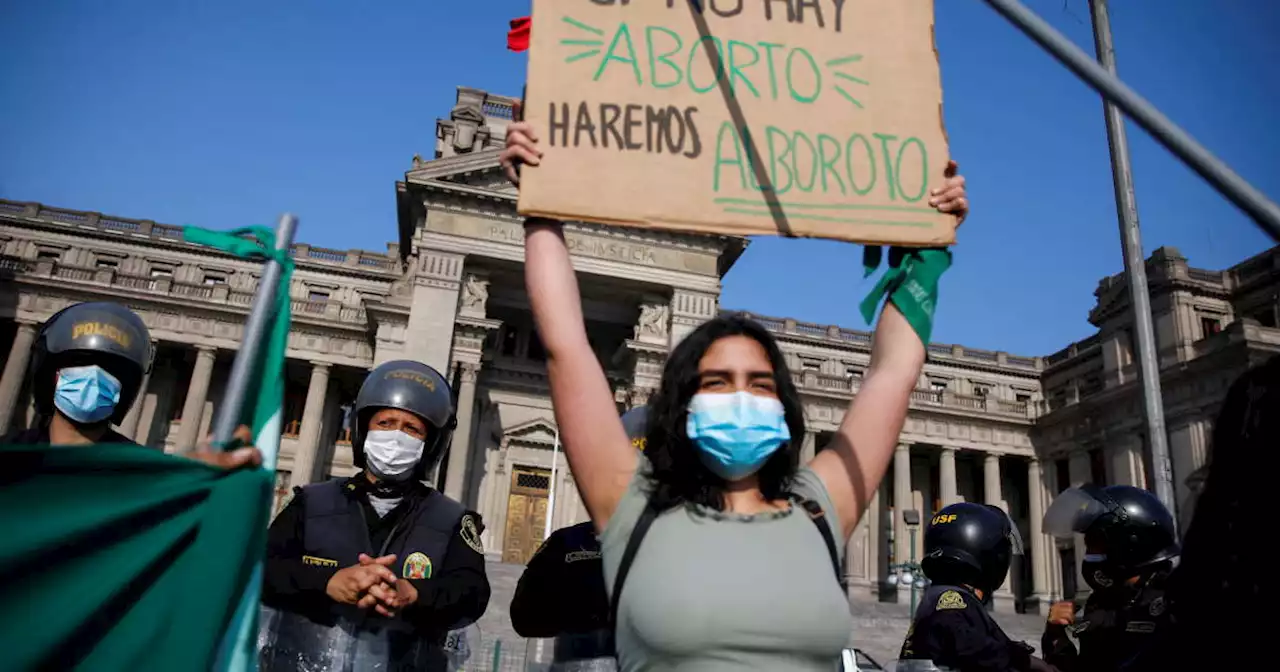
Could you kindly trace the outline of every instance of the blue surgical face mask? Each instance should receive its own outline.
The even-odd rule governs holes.
[[[93,424],[109,418],[114,412],[120,399],[121,387],[120,381],[99,366],[82,366],[60,369],[54,393],[54,406],[65,416],[78,423]]]
[[[773,453],[791,438],[782,403],[777,399],[754,395],[743,391],[729,394],[697,393],[690,402],[686,430],[688,436],[699,449],[699,456],[706,467],[727,481],[739,480],[758,471]]]

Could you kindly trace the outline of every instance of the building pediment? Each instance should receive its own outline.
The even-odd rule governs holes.
[[[557,441],[558,434],[556,426],[551,422],[543,418],[537,418],[501,430],[502,436],[496,436],[503,444],[534,448],[553,449]]]
[[[468,180],[483,175],[490,177],[504,177],[499,162],[500,148],[494,148],[432,160],[415,159],[413,167],[405,175],[405,182],[412,184],[419,184],[434,180],[463,183],[468,184]]]

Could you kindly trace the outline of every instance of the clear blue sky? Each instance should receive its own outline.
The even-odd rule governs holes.
[[[0,4],[0,196],[166,222],[222,228],[269,221],[284,209],[302,215],[302,239],[320,246],[382,250],[395,236],[394,188],[414,154],[432,155],[435,118],[447,115],[459,84],[518,96],[524,75],[524,57],[505,51],[506,21],[527,13],[528,0],[307,1],[11,0]],[[979,0],[938,0],[937,32],[951,150],[968,178],[975,213],[961,231],[955,266],[944,279],[935,340],[1026,354],[1047,354],[1091,333],[1086,319],[1099,278],[1122,269],[1100,99]],[[1280,4],[1272,0],[1113,0],[1112,14],[1121,76],[1264,192],[1280,199],[1280,134],[1274,123],[1280,95]],[[862,328],[856,305],[871,284],[861,279],[857,247],[831,242],[759,239],[725,280],[724,306]],[[1175,245],[1199,267],[1223,268],[1269,247],[1268,241],[1244,217],[1140,131],[1129,129],[1145,248]],[[1086,0],[1024,0],[1087,50],[1092,48]]]

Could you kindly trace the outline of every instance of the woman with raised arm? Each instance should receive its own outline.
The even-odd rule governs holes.
[[[532,218],[526,222],[526,283],[536,327],[547,354],[548,380],[563,447],[581,496],[601,537],[606,586],[610,590],[620,667],[624,670],[671,669],[832,670],[853,629],[846,594],[837,584],[845,544],[888,468],[926,355],[916,317],[932,314],[932,304],[898,308],[913,292],[895,292],[884,308],[875,331],[870,368],[831,444],[806,465],[798,464],[805,428],[801,401],[778,345],[762,326],[744,317],[719,317],[706,322],[682,340],[668,356],[660,387],[650,400],[645,452],[635,452],[617,415],[614,396],[585,330],[578,284],[559,221]],[[511,182],[518,183],[517,165],[538,166],[537,131],[524,122],[509,126],[502,161]],[[946,184],[931,194],[931,205],[962,220],[968,209],[963,180],[950,163]],[[935,284],[944,265],[902,278],[900,284]]]

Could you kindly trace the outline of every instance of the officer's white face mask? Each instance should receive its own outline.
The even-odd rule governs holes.
[[[422,458],[424,447],[424,441],[397,430],[370,430],[364,441],[364,449],[368,466],[375,476],[388,480],[399,481],[406,480],[411,477],[414,468]]]

